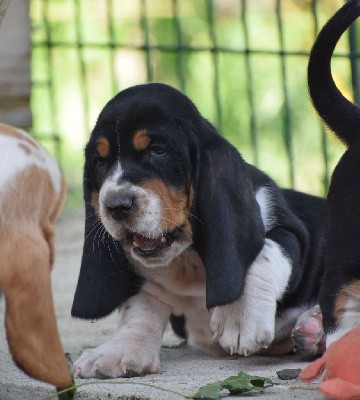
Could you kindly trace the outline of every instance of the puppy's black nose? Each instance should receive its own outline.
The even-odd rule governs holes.
[[[118,220],[122,219],[128,215],[132,209],[134,202],[134,197],[129,195],[123,194],[114,193],[107,196],[105,200],[105,206],[108,211],[114,219]]]

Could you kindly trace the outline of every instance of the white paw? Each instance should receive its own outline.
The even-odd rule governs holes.
[[[263,307],[259,307],[259,304],[248,304],[248,299],[244,298],[228,305],[213,308],[210,325],[215,340],[217,339],[221,347],[232,354],[236,353],[246,356],[254,354],[263,349],[269,347],[274,338],[275,318],[275,311],[276,313],[275,302],[272,306],[267,302]]]
[[[85,350],[79,358],[74,362],[74,377],[79,378],[114,378],[123,376],[140,375],[148,373],[160,373],[161,371],[159,356],[159,352],[157,349],[152,351],[143,344],[131,342],[128,338],[117,338],[106,342],[97,348]]]
[[[270,346],[275,336],[276,301],[282,297],[286,289],[291,272],[291,263],[282,250],[279,244],[269,239],[265,239],[264,247],[250,267],[246,277],[243,295],[239,300],[225,306],[215,307],[212,311],[210,326],[214,336],[222,347],[231,353],[237,353],[245,356],[250,355]]]
[[[268,348],[273,341],[275,336],[275,319],[276,307],[274,306],[273,312],[270,308],[262,313],[249,314],[247,318],[245,313],[243,320],[246,322],[242,324],[239,334],[239,340],[238,353],[245,356],[254,354],[264,349]]]
[[[240,328],[240,318],[239,301],[223,306],[215,307],[212,311],[210,323],[210,328],[213,335],[213,339],[218,341],[220,345],[223,349],[227,351],[231,354],[237,353],[238,351],[239,338]]]

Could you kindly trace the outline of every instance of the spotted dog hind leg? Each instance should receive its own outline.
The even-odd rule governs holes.
[[[324,325],[326,333],[326,347],[328,347],[335,341],[339,339],[354,328],[360,326],[360,280],[354,280],[353,282],[343,285],[337,290],[337,294],[332,305],[327,303],[327,308],[323,307],[324,311]],[[321,301],[325,303],[327,297],[323,294],[320,298]]]

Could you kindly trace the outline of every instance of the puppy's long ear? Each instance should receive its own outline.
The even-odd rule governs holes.
[[[96,319],[101,318],[109,314],[117,308],[129,295],[129,284],[131,280],[131,275],[126,258],[119,244],[114,241],[109,235],[104,233],[103,227],[92,206],[87,204],[85,210],[85,237],[79,277],[71,312],[72,316],[85,319]]]
[[[263,246],[265,234],[259,207],[256,201],[252,181],[247,166],[236,149],[217,134],[213,127],[208,127],[210,139],[206,141],[198,151],[197,169],[195,179],[195,212],[197,217],[194,229],[194,245],[204,263],[206,274],[206,302],[207,308],[223,305],[237,300],[242,294],[246,272]]]

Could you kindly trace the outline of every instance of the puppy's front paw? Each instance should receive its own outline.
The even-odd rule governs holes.
[[[240,303],[237,301],[228,305],[224,306],[215,307],[212,311],[210,323],[210,328],[213,335],[213,339],[218,341],[220,345],[223,349],[231,354],[238,353],[240,326],[240,317],[239,308],[236,306]]]
[[[240,330],[239,339],[238,354],[246,356],[251,355],[257,353],[261,350],[268,348],[274,339],[275,333],[274,326],[275,328],[275,312],[273,318],[264,315],[251,317],[247,320],[243,324]]]
[[[74,362],[74,377],[81,378],[112,378],[137,375],[142,375],[148,373],[161,373],[159,356],[159,352],[145,347],[138,344],[129,343],[129,340],[122,340],[118,338],[107,342],[97,348],[85,350],[79,358]]]
[[[270,308],[267,304],[268,313],[261,307],[256,307],[255,303],[252,308],[245,297],[228,305],[215,307],[212,312],[210,326],[213,333],[214,337],[224,349],[232,354],[235,353],[246,356],[256,353],[262,349],[266,348],[270,345],[274,338],[275,314],[275,306]]]

